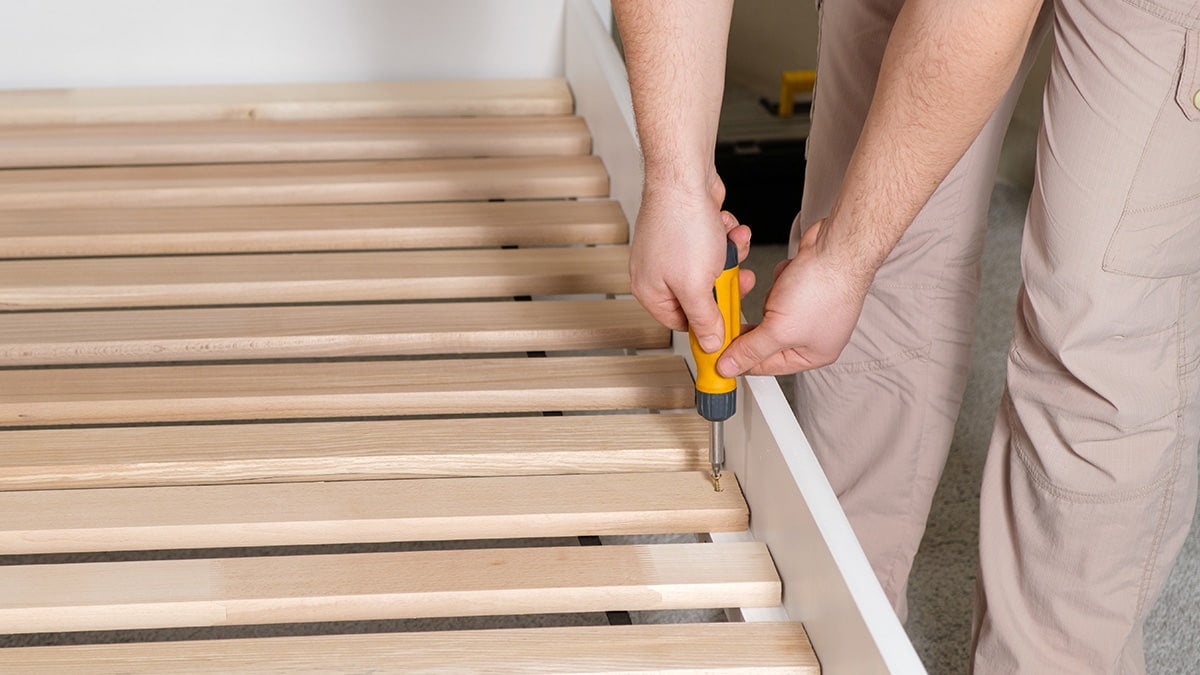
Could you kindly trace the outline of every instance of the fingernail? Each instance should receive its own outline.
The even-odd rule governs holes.
[[[716,368],[719,375],[723,377],[734,377],[741,371],[736,361],[731,357],[725,356],[718,360]]]
[[[715,336],[711,335],[708,335],[703,337],[699,338],[700,343],[703,349],[708,353],[712,353],[718,350],[721,346],[721,340]]]

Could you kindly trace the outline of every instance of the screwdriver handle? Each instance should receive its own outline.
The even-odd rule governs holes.
[[[724,342],[716,353],[706,353],[700,346],[693,331],[689,330],[690,345],[696,364],[696,407],[701,416],[710,421],[717,422],[727,420],[734,414],[736,406],[736,379],[722,377],[717,373],[716,364],[721,354],[741,332],[738,252],[735,243],[727,240],[726,260],[723,271],[714,283],[714,298],[720,310],[724,323]]]

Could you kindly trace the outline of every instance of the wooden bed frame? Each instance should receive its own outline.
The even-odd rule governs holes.
[[[625,243],[640,202],[641,172],[624,69],[595,1],[564,0],[562,8],[562,79],[0,93],[0,311],[0,393],[0,613],[0,634],[472,615],[732,607],[733,623],[505,629],[0,649],[0,670],[118,669],[136,660],[147,673],[208,663],[216,670],[365,669],[379,665],[434,672],[627,672],[802,672],[795,655],[810,642],[824,673],[924,673],[774,378],[747,378],[739,389],[739,414],[727,424],[728,466],[741,485],[719,493],[703,488],[705,425],[692,413],[686,336],[667,337],[628,296]],[[80,553],[693,532],[709,533],[712,544],[656,544],[289,555],[84,563],[27,558]],[[493,354],[457,360],[378,360],[378,356]],[[546,296],[554,302],[480,302],[500,296]],[[553,352],[552,358],[500,358],[511,352]],[[443,38],[471,48],[468,32]],[[238,306],[249,296],[271,312]],[[529,417],[544,410],[568,411],[567,416]]]

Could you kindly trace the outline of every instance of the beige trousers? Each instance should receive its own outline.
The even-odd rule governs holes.
[[[797,378],[797,414],[888,596],[903,620],[907,579],[948,451],[966,379],[987,207],[1005,129],[1030,60],[1051,26],[1056,38],[1022,253],[1023,281],[1003,400],[997,416],[982,486],[973,668],[980,673],[1143,673],[1141,626],[1177,557],[1194,511],[1200,431],[1200,0],[1061,0],[1045,9],[1016,83],[979,136],[931,199],[877,275],[850,343],[837,363]],[[802,212],[795,225],[805,226],[828,214],[868,108],[886,41],[902,0],[825,0],[821,5],[819,63]]]

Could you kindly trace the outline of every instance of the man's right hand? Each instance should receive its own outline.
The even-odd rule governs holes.
[[[632,293],[654,318],[669,328],[682,331],[691,327],[702,347],[710,353],[720,349],[724,339],[724,324],[713,295],[713,284],[724,268],[727,237],[738,247],[739,261],[744,260],[749,249],[750,229],[738,223],[732,214],[719,210],[724,198],[724,187],[714,171],[707,188],[689,190],[662,184],[648,178],[634,232],[630,265]],[[739,278],[742,293],[748,292],[754,285],[754,274],[744,269]]]

